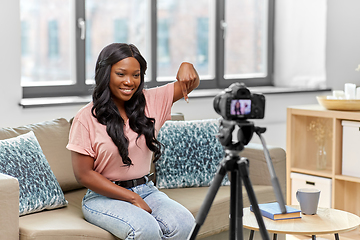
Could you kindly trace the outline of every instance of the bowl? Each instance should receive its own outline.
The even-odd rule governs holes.
[[[326,97],[328,96],[316,96],[317,100],[320,105],[329,110],[335,110],[354,111],[360,111],[360,99],[331,99]]]

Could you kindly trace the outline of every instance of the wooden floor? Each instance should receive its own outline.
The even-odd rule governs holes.
[[[339,234],[339,236],[340,240],[360,240],[360,228],[357,229],[350,232],[342,233]],[[311,236],[310,235],[306,236],[294,235],[280,235],[282,234],[278,235],[278,240],[311,240]],[[229,239],[229,232],[227,231],[214,236],[213,236],[206,238],[201,239],[203,240],[224,240]],[[330,235],[317,235],[316,238],[318,240],[335,240],[335,238],[333,234],[328,234]],[[253,240],[262,240],[261,236],[259,232],[255,232]],[[244,232],[244,240],[247,240],[249,236],[250,232],[249,230],[245,229]],[[273,237],[271,233],[270,238],[271,240]]]

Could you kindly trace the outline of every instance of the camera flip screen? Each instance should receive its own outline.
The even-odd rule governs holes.
[[[251,100],[249,99],[233,99],[231,100],[230,113],[232,116],[247,115],[251,113]]]

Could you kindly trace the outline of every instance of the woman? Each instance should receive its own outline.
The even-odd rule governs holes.
[[[83,200],[83,213],[86,220],[110,232],[121,239],[186,239],[189,234],[194,223],[193,216],[188,210],[159,191],[148,178],[152,156],[154,156],[154,161],[158,160],[161,154],[161,144],[156,139],[156,135],[164,122],[170,118],[172,104],[183,97],[182,86],[188,94],[199,85],[199,78],[197,72],[190,63],[182,63],[176,77],[178,81],[156,88],[144,90],[144,76],[147,66],[146,61],[134,45],[115,43],[107,46],[101,51],[96,64],[95,73],[96,86],[93,93],[93,101],[79,111],[73,122],[67,147],[72,153],[73,168],[77,181],[89,189]]]

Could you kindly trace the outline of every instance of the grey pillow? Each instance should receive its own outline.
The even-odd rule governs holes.
[[[224,151],[223,147],[216,136],[218,134],[219,120],[215,119],[208,119],[204,120],[182,121],[167,121],[159,131],[158,140],[164,144],[165,148],[161,158],[155,163],[156,173],[156,181],[157,187],[162,188],[192,187],[209,186],[214,177],[220,163],[224,156]],[[224,185],[229,185],[227,174],[222,183]]]
[[[66,145],[68,144],[70,124],[65,118],[59,118],[50,121],[46,121],[12,128],[8,127],[0,128],[0,140],[11,138],[33,131],[53,172],[57,179],[61,187],[64,192],[76,189],[83,188],[83,186],[76,181],[73,171],[70,151],[66,149]]]
[[[31,132],[12,138],[4,140],[0,140],[0,172],[9,175],[18,179],[20,192],[19,201],[19,215],[21,216],[27,214],[41,211],[45,209],[51,209],[63,207],[67,205],[67,202],[58,182],[51,169],[33,132]]]

